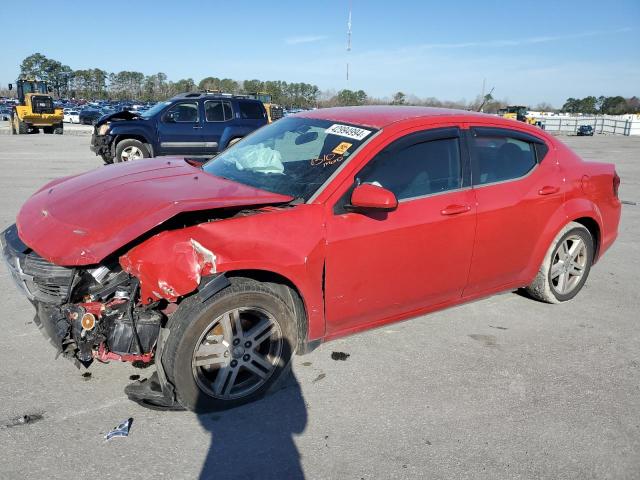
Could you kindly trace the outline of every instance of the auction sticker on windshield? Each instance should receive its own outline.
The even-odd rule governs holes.
[[[362,140],[371,133],[371,131],[357,127],[346,125],[339,124],[335,124],[325,130],[326,133],[331,134],[337,135],[357,140]]]

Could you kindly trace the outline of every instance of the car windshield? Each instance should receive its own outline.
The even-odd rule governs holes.
[[[160,102],[156,104],[147,110],[143,112],[140,113],[140,116],[145,119],[149,119],[157,113],[164,109],[167,106],[171,104],[171,102],[166,101],[168,102]]]
[[[360,145],[372,137],[375,129],[344,124],[326,120],[289,117],[278,121],[262,128],[225,151],[203,166],[205,172],[268,191],[307,200],[317,191],[320,187],[356,150]]]

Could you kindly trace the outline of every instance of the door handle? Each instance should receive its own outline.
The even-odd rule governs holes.
[[[467,205],[463,205],[455,204],[454,205],[450,205],[441,210],[441,214],[444,215],[455,215],[463,213],[465,213],[471,210],[471,206]]]
[[[203,127],[199,126],[194,126],[193,129],[200,129]]]
[[[556,193],[559,191],[559,187],[555,186],[543,186],[538,192],[539,195],[548,195]]]

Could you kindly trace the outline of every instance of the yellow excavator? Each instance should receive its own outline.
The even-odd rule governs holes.
[[[502,108],[498,110],[498,115],[504,118],[507,118],[523,122],[532,125],[536,125],[537,123],[535,119],[526,116],[528,112],[528,107],[524,106],[507,106],[506,108]]]
[[[16,83],[17,96],[19,104],[13,107],[11,115],[11,122],[12,134],[17,134],[38,133],[41,127],[45,134],[63,134],[63,108],[55,108],[51,94],[52,89],[46,81],[42,81],[29,78],[19,78]],[[13,85],[9,83],[9,90],[13,90]]]
[[[284,115],[284,110],[282,107],[272,103],[272,95],[264,92],[258,92],[256,93],[251,93],[246,96],[256,99],[262,102],[264,105],[268,115],[269,124],[283,117]]]

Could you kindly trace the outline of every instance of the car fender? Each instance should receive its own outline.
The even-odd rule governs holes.
[[[536,275],[552,242],[561,230],[569,223],[577,219],[587,217],[595,220],[599,229],[602,233],[602,216],[600,211],[596,204],[585,198],[575,198],[567,201],[548,220],[542,234],[538,240],[530,257],[530,261],[524,276],[527,282],[531,282]]]
[[[228,144],[232,139],[237,138],[241,138],[256,130],[252,128],[241,126],[230,126],[225,128],[221,136],[220,141],[218,146],[218,150],[221,151],[227,148]]]
[[[295,287],[301,297],[307,313],[308,325],[308,338],[312,340],[324,336],[324,310],[323,277],[325,248],[321,223],[316,217],[318,212],[290,216],[281,223],[262,221],[258,218],[281,214],[291,215],[292,210],[267,213],[257,213],[249,216],[205,223],[177,230],[164,231],[148,239],[130,250],[118,259],[123,269],[140,280],[141,298],[142,303],[149,304],[162,299],[173,302],[196,291],[200,287],[203,277],[223,273],[256,271],[274,274],[285,279]]]
[[[144,139],[144,142],[150,146],[152,156],[156,148],[154,136],[150,130],[141,126],[137,126],[133,127],[125,125],[114,125],[109,131],[109,136],[110,134],[116,143],[124,138],[136,138],[136,137]]]

